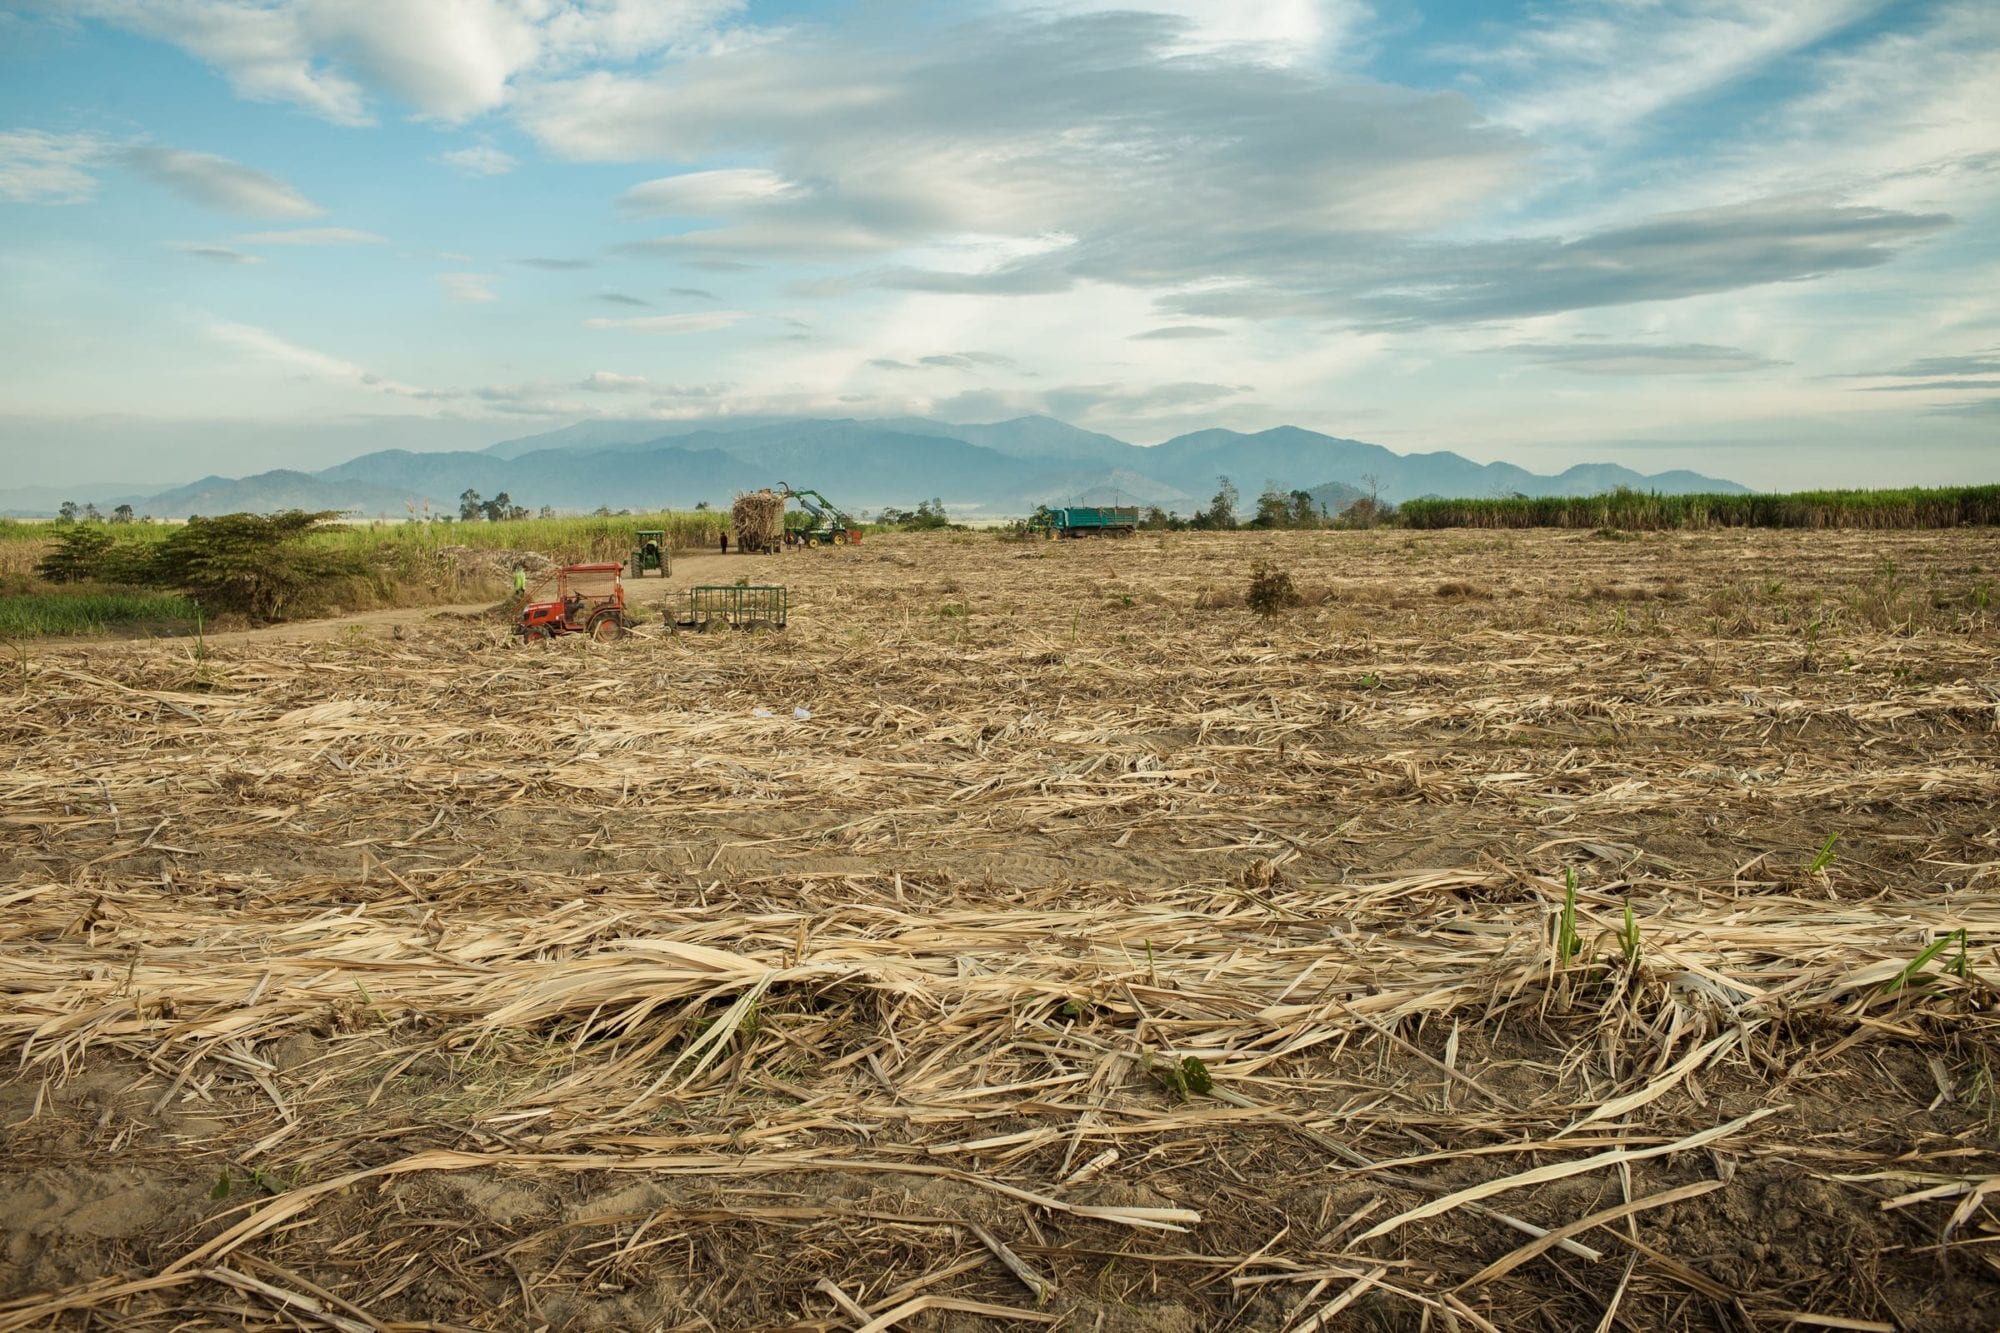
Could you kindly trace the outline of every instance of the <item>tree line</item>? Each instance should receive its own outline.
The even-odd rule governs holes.
[[[1218,476],[1218,490],[1207,505],[1188,518],[1155,505],[1146,508],[1138,526],[1142,529],[1171,531],[1302,530],[1337,528],[1373,527],[1394,517],[1394,508],[1379,498],[1379,482],[1372,476],[1361,478],[1367,491],[1332,513],[1305,489],[1286,489],[1273,482],[1266,484],[1248,518],[1240,518],[1241,495],[1229,476]]]
[[[116,506],[108,516],[101,513],[95,503],[86,503],[80,506],[75,500],[66,500],[59,506],[57,522],[66,524],[78,522],[109,522],[115,524],[128,524],[137,521],[151,521],[149,515],[142,518],[136,516],[132,505],[124,502]]]
[[[307,595],[335,579],[366,576],[368,569],[363,556],[310,540],[338,517],[337,513],[294,510],[272,515],[234,514],[212,518],[192,517],[161,541],[121,539],[103,525],[71,523],[36,568],[41,577],[53,583],[97,582],[178,592],[194,600],[207,614],[236,613],[261,621],[280,619]]]

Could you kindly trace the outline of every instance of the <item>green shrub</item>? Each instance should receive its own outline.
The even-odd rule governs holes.
[[[47,581],[58,584],[90,581],[104,577],[105,566],[115,544],[113,537],[101,527],[94,525],[70,525],[56,535],[54,547],[35,567],[38,574]]]
[[[193,518],[156,547],[145,564],[143,581],[153,586],[177,589],[200,602],[210,613],[236,612],[258,620],[275,620],[321,583],[364,574],[365,562],[358,554],[312,543],[309,539],[337,515],[294,510],[272,515],[233,514],[214,518]]]

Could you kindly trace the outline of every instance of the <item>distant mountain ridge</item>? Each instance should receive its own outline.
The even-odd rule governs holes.
[[[594,420],[469,451],[369,453],[315,473],[276,471],[238,479],[211,477],[152,495],[119,497],[156,518],[303,507],[399,517],[426,508],[455,514],[463,490],[489,498],[503,491],[517,504],[566,510],[688,508],[703,500],[720,507],[739,491],[782,482],[820,490],[857,514],[939,497],[954,514],[1026,514],[1042,503],[1129,503],[1191,514],[1214,494],[1223,475],[1234,480],[1248,513],[1267,483],[1283,490],[1326,488],[1329,498],[1372,491],[1391,504],[1416,496],[1571,495],[1628,487],[1642,491],[1747,493],[1736,483],[1681,470],[1649,476],[1615,464],[1581,464],[1550,477],[1507,463],[1480,464],[1451,452],[1399,454],[1382,446],[1288,426],[1253,433],[1211,428],[1153,446],[1137,446],[1048,417],[1030,416],[996,423],[956,424],[914,417],[875,420],[750,417],[692,421]]]

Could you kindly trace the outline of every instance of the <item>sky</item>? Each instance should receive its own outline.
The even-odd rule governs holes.
[[[586,419],[786,414],[988,421],[1041,412],[1144,445],[1204,427],[1302,426],[1410,452],[1445,449],[1551,472],[1583,460],[1699,470],[1762,488],[2000,481],[2000,4],[1855,0],[1161,0],[937,3],[687,0],[0,0],[0,446],[13,485],[147,484],[332,463],[373,448],[473,448]]]

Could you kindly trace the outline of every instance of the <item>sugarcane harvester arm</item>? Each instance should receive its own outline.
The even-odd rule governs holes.
[[[795,489],[781,482],[780,493],[798,500],[811,516],[815,527],[846,528],[854,526],[852,519],[820,493],[810,489]]]
[[[842,544],[860,540],[860,530],[852,518],[820,493],[811,489],[797,490],[781,482],[779,490],[786,498],[797,500],[807,512],[808,523],[805,529],[795,532],[787,531],[787,542],[801,542],[808,546],[817,546],[823,543]]]

